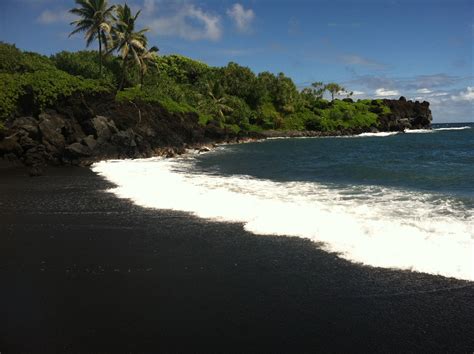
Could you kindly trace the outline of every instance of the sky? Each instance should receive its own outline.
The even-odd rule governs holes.
[[[434,122],[474,122],[474,77],[473,68],[474,46],[474,0],[237,0],[127,0],[133,11],[142,10],[138,22],[138,28],[148,27],[149,44],[158,46],[162,55],[177,53],[217,66],[223,66],[232,61],[251,68],[255,72],[270,71],[276,73],[282,72],[291,77],[299,88],[308,87],[313,81],[338,82],[354,93],[354,98],[397,98],[402,95],[409,99],[430,101]],[[48,55],[64,50],[84,50],[85,42],[80,34],[68,38],[72,28],[69,23],[75,18],[66,11],[74,6],[74,0],[0,0],[0,41],[15,43],[18,48]],[[110,3],[121,3],[123,0],[109,0]]]

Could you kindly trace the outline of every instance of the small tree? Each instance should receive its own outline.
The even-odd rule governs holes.
[[[344,92],[345,90],[345,88],[336,83],[329,83],[324,86],[324,89],[331,93],[331,100],[333,101],[336,94],[337,94],[340,92]]]
[[[146,74],[148,70],[149,65],[152,65],[157,66],[157,62],[156,60],[158,56],[158,54],[157,54],[159,50],[156,46],[153,47],[145,50],[139,53],[138,58],[139,63],[140,79],[140,83],[141,87],[143,87],[144,77]]]

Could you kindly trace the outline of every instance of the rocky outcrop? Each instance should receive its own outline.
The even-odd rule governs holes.
[[[399,100],[383,100],[390,109],[390,113],[383,115],[380,111],[378,127],[347,129],[329,132],[307,131],[267,131],[262,134],[252,133],[237,135],[214,124],[208,124],[205,128],[198,123],[198,115],[194,113],[170,113],[159,105],[127,103],[117,103],[113,96],[105,96],[77,97],[73,96],[36,116],[18,117],[6,123],[6,129],[1,132],[0,141],[0,158],[30,166],[33,175],[39,174],[42,166],[49,164],[60,165],[86,165],[101,159],[112,158],[136,158],[160,155],[170,157],[180,154],[193,147],[202,152],[206,152],[213,143],[226,142],[235,142],[268,137],[289,137],[347,135],[381,131],[398,131],[430,127],[432,118],[428,102],[418,102],[406,101],[403,97]]]
[[[388,100],[386,99],[382,102],[390,108],[390,113],[379,117],[379,125],[378,129],[381,131],[402,131],[406,129],[425,129],[431,127],[432,115],[429,106],[429,102],[407,101],[403,96],[398,100]]]
[[[236,141],[243,138],[215,126],[203,127],[198,123],[198,116],[194,113],[170,113],[158,105],[117,103],[113,96],[100,97],[94,96],[88,98],[80,97],[72,97],[47,110],[36,117],[31,116],[19,117],[6,123],[6,128],[0,137],[0,158],[9,161],[18,162],[30,167],[33,175],[37,175],[44,165],[86,165],[101,159],[112,158],[134,158],[161,155],[169,157],[185,152],[187,148],[197,148],[215,142]]]

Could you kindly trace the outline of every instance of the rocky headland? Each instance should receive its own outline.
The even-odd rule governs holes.
[[[117,102],[112,95],[75,95],[61,101],[43,112],[33,112],[26,104],[21,114],[6,121],[4,129],[0,131],[0,157],[4,165],[27,165],[32,175],[41,174],[42,168],[47,165],[88,165],[98,160],[122,158],[142,158],[154,156],[172,157],[185,152],[189,149],[206,150],[208,145],[219,143],[235,143],[271,137],[307,137],[345,135],[352,135],[366,132],[401,131],[408,129],[430,129],[432,117],[428,102],[418,102],[408,101],[402,97],[398,100],[384,100],[384,104],[390,107],[390,113],[374,112],[379,114],[377,126],[329,131],[296,131],[274,130],[269,131],[236,133],[212,123],[202,126],[196,113],[172,113],[157,104],[129,102]]]

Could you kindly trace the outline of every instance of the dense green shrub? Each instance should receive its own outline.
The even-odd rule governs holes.
[[[102,93],[111,91],[111,87],[99,81],[79,78],[66,73],[53,67],[46,70],[40,70],[29,72],[12,74],[4,73],[0,73],[0,119],[3,120],[15,114],[19,109],[18,105],[22,97],[27,96],[33,113],[37,113],[52,105],[60,99],[65,98],[77,92],[90,93]],[[36,57],[32,57],[35,59],[31,63],[37,64]]]
[[[330,131],[342,128],[364,127],[368,127],[377,125],[377,114],[370,111],[370,104],[364,101],[360,101],[352,103],[335,99],[329,107],[320,111],[321,117],[321,126],[322,130]]]
[[[182,84],[194,84],[211,69],[207,64],[179,55],[170,55],[166,56],[162,56],[157,59],[157,72],[166,75],[172,79],[177,83]]]
[[[52,56],[51,59],[57,68],[70,74],[76,76],[80,76],[87,79],[98,79],[100,70],[99,63],[99,54],[95,51],[85,51],[71,52],[63,51]],[[117,57],[109,56],[103,57],[102,79],[108,82],[116,85],[119,81],[121,77],[121,71],[120,62]]]
[[[226,96],[226,102],[227,106],[231,109],[226,117],[226,123],[236,125],[242,128],[245,128],[249,126],[250,122],[254,120],[254,113],[243,99],[235,96]]]
[[[13,115],[17,110],[17,105],[19,98],[24,92],[23,84],[22,75],[18,74],[0,73],[0,121],[5,119]]]
[[[20,50],[16,48],[16,46],[2,42],[0,42],[0,73],[11,73],[9,74],[20,72],[21,68],[22,60],[22,54]]]
[[[47,57],[36,53],[28,52],[22,52],[13,45],[0,42],[0,73],[6,73],[15,74],[28,72],[32,72],[40,70],[50,70],[55,68],[54,63]]]
[[[42,110],[46,107],[54,104],[58,99],[70,96],[75,92],[92,93],[102,93],[111,91],[110,86],[104,84],[97,80],[83,79],[68,74],[60,70],[50,70],[46,71],[38,71],[24,74],[22,78],[22,85],[24,90],[28,93],[32,94],[35,106]]]
[[[21,71],[26,73],[27,72],[31,72],[51,70],[55,70],[56,68],[53,62],[47,57],[36,53],[30,52],[23,52],[22,57],[22,67]]]
[[[122,91],[118,92],[116,96],[116,100],[120,102],[128,102],[132,101],[135,102],[158,103],[167,110],[171,112],[179,113],[192,112],[197,112],[194,108],[185,103],[179,103],[170,98],[171,97],[162,96],[159,91],[154,90],[145,88],[144,90],[139,87],[134,87],[132,88],[128,88]]]
[[[309,110],[303,110],[289,115],[284,119],[283,128],[286,130],[320,130],[321,123],[320,122],[321,118]]]
[[[272,129],[276,127],[277,123],[281,121],[281,115],[276,109],[272,103],[266,102],[259,107],[257,111],[257,117],[255,123],[267,129]]]

